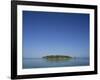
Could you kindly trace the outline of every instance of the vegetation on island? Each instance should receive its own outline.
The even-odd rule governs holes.
[[[71,56],[61,55],[47,55],[49,56],[44,56],[43,58],[48,60],[51,61],[59,61],[68,60],[72,58]]]

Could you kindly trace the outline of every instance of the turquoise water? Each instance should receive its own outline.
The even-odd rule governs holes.
[[[69,67],[74,66],[88,66],[89,64],[89,58],[73,58],[69,60],[59,61],[49,61],[45,59],[41,58],[23,58],[23,67],[24,69],[29,68],[41,68],[54,67],[67,67],[71,66]]]

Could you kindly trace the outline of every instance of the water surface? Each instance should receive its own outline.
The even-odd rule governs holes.
[[[57,61],[49,61],[45,59],[41,58],[23,58],[23,67],[24,69],[29,68],[41,68],[54,67],[67,67],[71,66],[69,67],[74,66],[88,66],[89,64],[89,58],[73,58],[69,60]]]

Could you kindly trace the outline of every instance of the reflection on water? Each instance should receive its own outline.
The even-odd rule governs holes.
[[[66,60],[49,60],[41,58],[23,58],[23,66],[24,70],[26,68],[41,68],[54,67],[64,67],[71,66],[69,67],[74,66],[88,66],[89,64],[89,58],[74,58]]]

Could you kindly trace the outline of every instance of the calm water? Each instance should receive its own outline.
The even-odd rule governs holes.
[[[39,58],[24,58],[23,61],[23,68],[41,68],[54,67],[61,67],[74,66],[85,66],[89,65],[89,58],[74,58],[69,60],[59,61],[49,61],[45,59]]]

